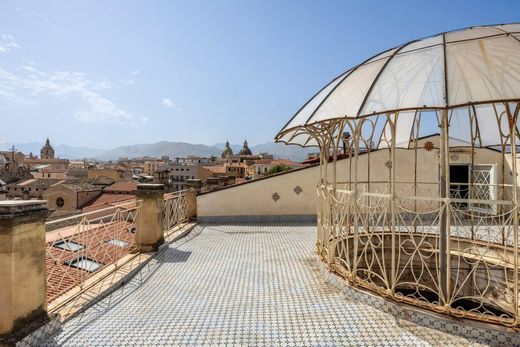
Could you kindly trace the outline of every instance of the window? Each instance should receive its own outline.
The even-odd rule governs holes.
[[[67,261],[65,261],[65,264],[70,266],[76,268],[90,272],[94,272],[100,268],[103,265],[93,260],[86,257],[78,257]]]
[[[129,243],[126,242],[122,240],[116,239],[112,239],[107,242],[108,243],[115,246],[122,247],[122,248],[126,247]]]
[[[64,206],[64,199],[62,197],[58,197],[56,200],[56,206],[60,208]]]
[[[61,240],[63,241],[59,241],[53,244],[54,247],[69,251],[74,252],[81,249],[85,248],[85,246],[74,241],[67,240],[69,241]]]

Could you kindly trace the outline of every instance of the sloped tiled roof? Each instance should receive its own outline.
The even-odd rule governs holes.
[[[114,183],[115,181],[112,179],[108,177],[104,176],[97,176],[86,180],[84,181],[94,185],[110,185]]]
[[[94,199],[83,206],[84,212],[88,212],[94,210],[103,208],[108,207],[115,204],[130,200],[135,200],[137,196],[129,194],[118,194],[102,193],[100,196]]]
[[[64,186],[77,192],[90,191],[97,191],[102,190],[102,188],[98,186],[85,182],[79,182],[75,183],[63,183]]]
[[[130,245],[134,243],[134,235],[126,230],[126,228],[132,226],[131,222],[120,221],[110,224],[93,224],[83,229],[84,231],[77,233],[76,226],[57,230],[46,234],[46,246],[47,250],[46,254],[46,270],[48,278],[47,293],[47,297],[49,302],[70,290],[78,284],[76,279],[80,279],[84,280],[95,274],[79,269],[70,266],[66,262],[78,257],[85,257],[98,263],[102,266],[111,264],[129,253],[130,247],[121,248],[121,247],[108,243],[109,240],[116,239],[126,242]],[[55,247],[54,245],[61,240],[72,241],[84,246],[81,250],[75,252]],[[68,233],[66,229],[71,229]]]
[[[66,180],[60,179],[30,179],[17,183],[13,183],[8,186],[11,186],[27,188],[47,188],[56,184],[58,184],[62,182],[66,182]]]
[[[131,181],[124,181],[120,182],[116,182],[109,186],[104,188],[104,191],[111,192],[117,191],[124,192],[129,192],[134,191],[137,189],[137,185],[135,182]]]

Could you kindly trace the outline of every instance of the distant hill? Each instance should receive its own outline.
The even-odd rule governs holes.
[[[170,158],[181,157],[185,157],[189,155],[208,157],[213,156],[220,156],[225,144],[219,143],[212,146],[179,142],[160,141],[160,142],[149,144],[141,144],[122,146],[109,150],[84,147],[76,147],[65,145],[55,145],[54,147],[57,157],[68,159],[74,159],[95,158],[101,160],[116,160],[122,157],[141,157],[146,156],[159,157],[167,154]],[[316,152],[316,148],[304,148],[297,146],[271,142],[270,142],[249,147],[254,154],[265,153],[271,154],[276,158],[286,158],[297,161],[302,161],[306,158],[308,153]],[[0,144],[0,150],[7,150],[14,145],[17,150],[28,154],[31,152],[35,155],[39,155],[40,150],[44,143],[33,142],[31,143],[6,143]],[[234,153],[238,153],[243,145],[231,144]]]
[[[189,155],[202,156],[207,157],[220,155],[221,149],[216,147],[199,144],[192,144],[181,142],[175,142],[162,141],[152,144],[138,144],[118,147],[108,151],[103,154],[96,157],[101,160],[114,160],[123,157],[141,157],[146,156],[159,157],[165,155],[171,156],[169,158],[184,157]]]
[[[282,143],[269,142],[257,145],[251,147],[252,152],[256,154],[265,152],[271,154],[276,158],[290,159],[296,161],[302,161],[306,159],[308,153],[312,153],[320,151],[316,148],[305,148],[295,145],[286,145]]]
[[[54,147],[56,156],[60,158],[67,159],[74,159],[95,158],[107,152],[107,149],[98,149],[86,147],[76,147],[65,145],[57,145],[52,147]],[[32,152],[34,155],[39,156],[40,154],[40,150],[45,143],[34,142],[29,143],[4,143],[0,144],[0,150],[10,150],[13,145],[16,150],[28,154]]]
[[[250,146],[251,151],[255,154],[266,153],[272,154],[275,158],[279,159],[281,158],[286,159],[290,159],[296,161],[302,161],[306,159],[308,153],[313,153],[319,150],[316,148],[304,148],[299,146],[291,145],[286,145],[282,143],[266,142],[266,143]],[[242,144],[229,144],[234,153],[238,153],[243,146]],[[219,148],[221,152],[225,145],[225,143],[218,143],[213,146]]]

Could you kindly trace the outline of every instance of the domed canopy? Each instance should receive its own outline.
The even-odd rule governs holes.
[[[222,158],[226,158],[228,156],[232,156],[233,154],[233,152],[230,146],[229,141],[226,141],[226,144],[224,149],[221,155]]]
[[[495,102],[516,101],[520,100],[520,23],[511,24],[475,27],[444,33],[410,42],[386,51],[371,58],[335,78],[304,105],[291,119],[276,137],[276,141],[304,145],[316,145],[305,130],[306,126],[330,120],[344,118],[353,119],[392,112],[409,113],[422,110],[456,109],[470,105],[481,105]],[[474,111],[478,115],[489,111],[482,107]]]
[[[248,146],[247,140],[245,140],[242,148],[239,153],[239,155],[252,155],[252,153]]]

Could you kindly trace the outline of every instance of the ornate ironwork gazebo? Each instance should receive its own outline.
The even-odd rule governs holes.
[[[318,210],[318,251],[331,270],[344,277],[350,285],[367,289],[387,298],[442,313],[515,327],[519,327],[517,145],[519,139],[518,116],[520,108],[520,23],[467,28],[412,41],[379,54],[338,76],[315,95],[293,116],[276,137],[276,141],[305,146],[319,146],[321,169]]]

